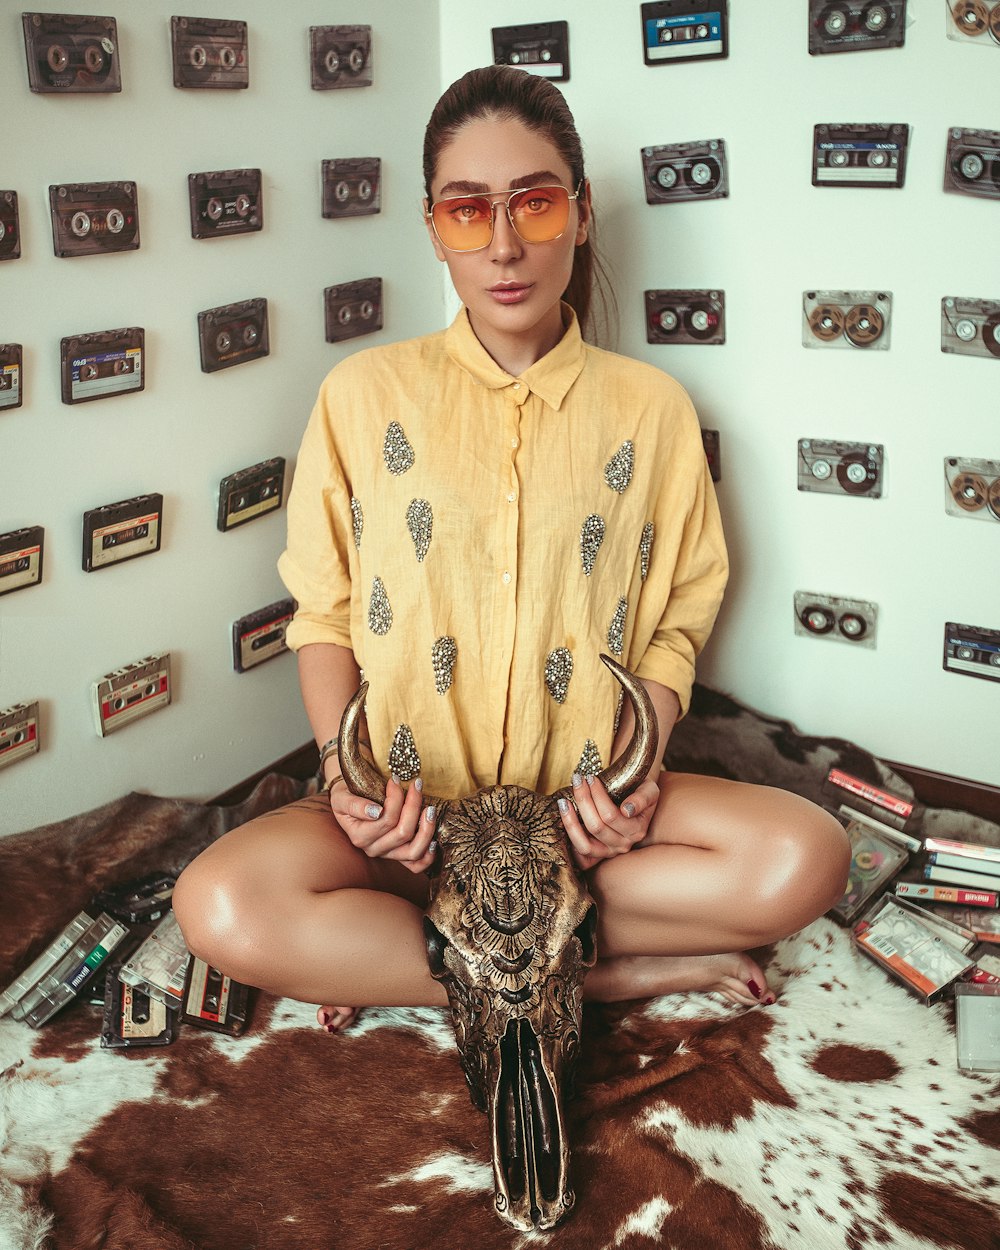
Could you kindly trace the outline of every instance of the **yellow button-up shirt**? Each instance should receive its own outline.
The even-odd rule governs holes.
[[[515,379],[494,362],[475,337],[464,308],[447,331],[356,353],[335,366],[323,383],[299,452],[288,508],[288,540],[278,571],[299,606],[286,635],[290,648],[329,642],[351,648],[368,683],[367,720],[377,761],[404,780],[421,773],[428,793],[453,798],[493,783],[515,783],[547,793],[567,784],[574,769],[590,773],[607,764],[620,706],[620,687],[598,656],[610,652],[638,675],[674,689],[687,710],[696,660],[714,622],[727,576],[726,546],[696,416],[684,389],[657,368],[584,344],[572,311],[565,306],[566,332],[555,348]]]

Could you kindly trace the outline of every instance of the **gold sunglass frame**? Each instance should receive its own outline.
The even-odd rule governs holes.
[[[529,187],[514,188],[508,192],[491,192],[466,194],[444,197],[430,204],[423,215],[430,224],[437,242],[447,251],[459,254],[469,254],[488,248],[494,240],[497,207],[503,206],[510,225],[516,236],[525,244],[535,242],[523,238],[514,222],[510,209],[510,203],[515,196],[529,194],[534,191],[559,189],[567,192],[567,223],[559,233],[548,239],[536,242],[553,242],[565,235],[569,222],[568,205],[580,198],[585,180],[581,179],[574,193],[561,184],[541,184]],[[446,244],[439,233],[433,212],[438,205],[460,200],[485,199],[493,194],[500,198],[489,200],[491,212],[490,219],[490,234],[488,240],[480,246],[471,248],[454,248]]]

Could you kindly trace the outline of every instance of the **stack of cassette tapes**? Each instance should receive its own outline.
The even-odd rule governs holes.
[[[976,945],[975,935],[948,921],[926,912],[903,899],[886,895],[854,926],[853,935],[857,947],[881,965],[893,976],[928,1003],[938,1000],[959,979],[974,971],[976,964],[970,953]]]

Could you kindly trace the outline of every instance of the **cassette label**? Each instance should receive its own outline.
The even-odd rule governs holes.
[[[852,645],[874,649],[876,645],[877,621],[877,605],[870,602],[812,592],[796,591],[794,595],[794,621],[796,634],[841,641]]]
[[[496,27],[491,29],[494,64],[511,66],[558,81],[567,81],[570,76],[568,23],[564,20],[523,25]]]
[[[729,195],[728,172],[725,143],[722,138],[648,147],[642,150],[646,203],[655,204],[721,198]]]
[[[1000,47],[1000,0],[945,0],[947,32],[949,38],[959,41],[976,40],[980,46]]]
[[[146,657],[134,663],[113,671],[94,683],[92,689],[95,722],[99,735],[104,737],[125,727],[140,718],[169,705],[171,698],[170,653],[163,653]]]
[[[263,227],[261,169],[233,169],[224,171],[193,173],[188,176],[192,238],[199,239],[222,237],[259,231]]]
[[[941,348],[943,352],[1000,359],[1000,300],[992,300],[963,297],[946,297],[942,299]]]
[[[0,261],[17,258],[21,256],[18,203],[17,192],[12,190],[2,190],[0,194]]]
[[[944,190],[960,194],[1000,200],[1000,131],[954,128],[949,131],[944,172]]]
[[[949,515],[993,522],[1000,521],[1000,461],[971,458],[946,457],[944,461],[946,487],[945,498],[945,508]]]
[[[1000,682],[1000,630],[948,622],[945,626],[943,668],[948,671]]]
[[[373,158],[327,159],[322,161],[322,216],[329,219],[378,214],[380,210],[381,172],[381,159]]]
[[[281,508],[284,494],[285,462],[284,457],[276,457],[225,476],[220,483],[217,528],[224,532]]]
[[[809,51],[810,55],[895,48],[903,46],[905,38],[906,0],[809,0]]]
[[[22,406],[23,399],[21,383],[22,359],[22,346],[18,344],[0,344],[0,410]]]
[[[314,90],[324,90],[372,86],[372,29],[370,25],[327,25],[310,27],[310,47],[311,85]]]
[[[0,711],[0,769],[38,752],[40,748],[39,721],[39,703],[35,702],[18,704]]]
[[[151,493],[86,511],[83,522],[83,570],[90,572],[154,552],[160,549],[162,520],[163,498],[161,494]]]
[[[143,389],[144,383],[143,357],[144,331],[139,326],[66,337],[61,340],[62,401],[67,404],[85,402]]]
[[[814,127],[812,182],[813,186],[880,187],[903,187],[910,126],[902,124],[884,125],[871,124],[847,125],[820,124]]]
[[[178,1012],[139,988],[123,984],[118,977],[120,963],[108,969],[105,984],[103,1022],[100,1037],[100,1047],[111,1049],[169,1045],[176,1039]]]
[[[249,86],[247,27],[246,22],[195,17],[172,16],[171,23],[174,86],[180,88],[243,89]]]
[[[888,350],[892,295],[888,292],[823,290],[803,292],[803,346],[817,348],[857,348],[869,350]]]
[[[285,633],[294,613],[295,605],[293,600],[286,599],[276,602],[243,617],[234,622],[232,629],[233,658],[235,671],[242,673],[286,651]]]
[[[187,967],[190,958],[175,914],[171,911],[162,919],[130,958],[124,961],[119,971],[119,980],[123,983],[143,990],[153,998],[173,1008],[181,1007]]]
[[[672,290],[645,290],[647,342],[659,344],[696,344],[717,345],[725,343],[725,293],[717,290]]]
[[[720,431],[702,428],[701,432],[703,444],[710,471],[711,481],[716,482],[721,481],[721,460]]]
[[[246,1028],[249,990],[247,986],[232,979],[193,955],[188,966],[181,1017],[185,1023],[234,1036],[241,1034]]]
[[[327,287],[324,291],[325,325],[325,337],[327,342],[335,343],[365,335],[383,328],[382,278],[374,277]]]
[[[116,20],[112,17],[26,12],[22,17],[30,89],[35,93],[75,92],[102,93],[121,92]]]
[[[42,579],[44,548],[44,529],[38,525],[0,534],[0,596],[40,583]]]
[[[880,498],[882,494],[882,484],[884,449],[882,445],[812,439],[800,439],[798,445],[798,490],[803,491]]]
[[[728,0],[718,0],[700,7],[689,0],[655,0],[641,4],[641,16],[644,60],[647,65],[671,64],[694,59],[725,58],[728,54]]]
[[[269,354],[267,299],[255,298],[198,312],[198,321],[201,356],[201,367],[204,372],[212,372],[242,364]]]
[[[49,195],[54,251],[57,257],[93,255],[136,249],[140,246],[137,195],[135,184],[131,182],[105,182],[101,183],[50,185]]]

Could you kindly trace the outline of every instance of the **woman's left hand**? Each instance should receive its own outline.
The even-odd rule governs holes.
[[[659,785],[653,780],[646,780],[619,806],[612,800],[598,776],[583,777],[574,774],[573,803],[560,799],[561,816],[577,865],[585,871],[602,861],[628,852],[644,839],[659,798]]]

